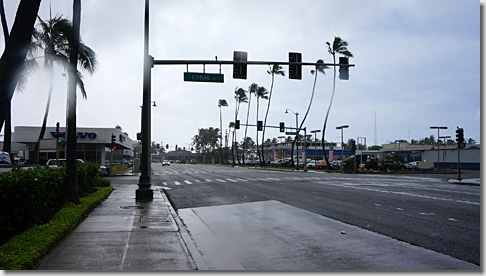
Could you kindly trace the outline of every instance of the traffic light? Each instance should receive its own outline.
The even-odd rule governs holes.
[[[280,132],[285,132],[285,123],[284,122],[280,122],[280,126],[279,129],[280,127]]]
[[[235,120],[235,129],[240,129],[240,120]]]
[[[306,145],[305,149],[308,150],[309,150],[309,148],[310,144],[308,143],[306,143]]]
[[[295,64],[290,64],[289,67],[289,79],[296,79],[301,80],[302,76],[302,66],[300,63],[299,65]],[[289,62],[297,62],[301,63],[302,61],[302,55],[301,53],[293,52],[289,52]]]
[[[339,69],[339,79],[344,80],[348,80],[349,78],[349,67],[347,66],[340,66]],[[339,64],[348,65],[349,63],[349,58],[347,57],[339,57]]]
[[[356,149],[356,144],[354,140],[352,140],[351,143],[351,152],[354,153],[355,153]]]
[[[170,148],[169,147],[168,143],[167,145],[166,143],[166,149]]]
[[[114,144],[116,140],[116,137],[113,133],[111,136],[111,143]]]
[[[459,147],[462,148],[464,147],[464,138],[463,129],[461,128],[457,128],[456,131],[456,141]]]
[[[261,121],[257,121],[257,131],[262,131],[263,129],[263,122]]]
[[[247,65],[246,63],[242,63],[240,64],[233,64],[233,78],[236,79],[247,79]],[[247,61],[248,53],[246,52],[238,51],[234,51],[234,61],[245,62]]]
[[[175,145],[175,149],[177,152],[178,147],[179,146]]]

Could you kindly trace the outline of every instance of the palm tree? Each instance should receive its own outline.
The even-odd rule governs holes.
[[[43,51],[44,56],[44,68],[49,72],[50,78],[50,83],[47,102],[41,130],[39,134],[38,140],[42,139],[45,133],[53,88],[53,67],[55,62],[63,67],[67,71],[69,67],[69,60],[72,46],[71,39],[73,28],[72,24],[69,20],[59,15],[44,22],[40,17],[39,20],[38,29],[33,33],[34,44]],[[90,74],[94,72],[96,67],[97,61],[95,52],[90,48],[81,42],[79,44],[78,62],[81,67]],[[82,75],[77,69],[75,76],[77,85],[80,89],[82,95],[86,100],[87,96],[82,79]],[[39,150],[36,146],[35,153]]]
[[[341,54],[347,57],[353,57],[352,53],[347,49],[348,43],[339,37],[334,37],[334,42],[333,40],[332,46],[329,42],[325,42],[328,47],[328,51],[333,57],[333,61],[336,65],[336,54]],[[333,100],[335,92],[336,70],[336,66],[334,67],[333,90],[329,106],[326,115],[324,122],[322,134],[322,142],[323,154],[325,158],[328,168],[330,167],[330,163],[327,155],[325,151],[325,133],[329,112],[332,105]]]
[[[248,100],[246,93],[247,91],[241,88],[236,87],[235,90],[235,97],[234,97],[236,101],[235,114],[235,123],[237,119],[239,111],[240,105],[243,102],[247,102]],[[236,128],[233,133],[233,138],[232,149],[234,149],[234,145],[236,142]],[[236,149],[237,151],[237,159],[239,163],[238,149]],[[235,161],[236,160],[233,160],[233,165]]]
[[[273,66],[270,66],[270,70],[267,70],[267,73],[270,74],[272,79],[270,92],[269,95],[266,113],[263,125],[262,142],[262,158],[263,164],[265,164],[264,147],[264,140],[266,127],[268,114],[270,106],[272,93],[273,91],[274,79],[275,75],[278,75],[285,76],[285,72],[283,71],[281,66],[277,64],[273,64]]]
[[[259,86],[255,94],[257,98],[257,105],[256,120],[258,123],[259,115],[259,100],[261,99],[259,98],[268,100],[268,91],[263,86]],[[258,140],[258,130],[256,133],[256,144],[257,152],[259,159],[260,163],[262,161],[261,156],[259,149]]]
[[[304,117],[301,122],[298,131],[297,129],[297,134],[299,134],[300,130],[303,126],[309,112],[312,105],[317,79],[318,72],[319,73],[325,74],[325,69],[330,69],[329,67],[323,64],[325,62],[321,59],[320,59],[316,62],[317,64],[315,70],[311,70],[311,74],[315,75],[313,87],[308,107],[304,116]],[[291,153],[291,159],[293,162],[293,152],[295,144],[297,140],[298,139],[295,139],[292,144]]]
[[[252,94],[256,94],[258,87],[259,86],[255,83],[253,83],[249,86],[248,93],[249,91],[249,96],[247,112],[245,129],[245,133],[243,141],[243,155],[242,157],[243,161],[243,165],[245,165],[245,155],[247,147],[246,143],[247,139],[247,135],[248,123],[250,108],[251,102],[251,98]]]
[[[227,107],[228,105],[227,101],[224,99],[219,99],[218,102],[218,106],[220,110],[220,129],[221,133],[220,142],[220,163],[223,164],[222,151],[222,132],[222,116],[221,107]]]

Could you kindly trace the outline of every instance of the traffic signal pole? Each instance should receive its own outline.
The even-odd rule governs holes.
[[[141,163],[141,174],[136,192],[136,201],[153,201],[153,191],[151,188],[151,161],[150,159],[151,151],[151,68],[155,65],[187,65],[205,65],[234,65],[233,70],[238,69],[237,74],[233,73],[233,78],[242,79],[246,79],[246,65],[271,65],[275,64],[292,66],[292,72],[297,72],[296,76],[290,77],[296,79],[300,79],[299,74],[302,66],[339,66],[341,70],[346,71],[350,67],[354,67],[354,64],[340,63],[341,64],[327,63],[317,63],[301,62],[301,57],[300,53],[291,53],[289,56],[293,62],[287,61],[282,62],[278,61],[247,61],[247,52],[234,52],[234,60],[230,61],[218,60],[183,60],[155,60],[149,53],[149,0],[145,0],[144,23],[144,41],[143,84],[143,101],[141,119],[141,140],[142,144]],[[217,78],[209,78],[208,82],[222,82],[219,75]]]

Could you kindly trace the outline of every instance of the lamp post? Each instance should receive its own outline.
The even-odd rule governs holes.
[[[297,170],[299,170],[299,154],[298,135],[299,131],[298,122],[298,117],[299,113],[294,111],[290,109],[286,109],[285,113],[287,114],[289,110],[293,113],[295,114],[296,118],[296,129],[297,133],[295,139],[296,139],[297,153]]]
[[[317,153],[316,155],[317,149],[317,143],[316,134],[322,131],[320,130],[313,130],[309,132],[314,133],[315,138],[314,155],[316,161],[318,159],[316,159],[317,157]]]
[[[150,128],[151,124],[151,110],[150,106],[151,102],[151,69],[154,63],[153,59],[149,54],[149,0],[145,0],[144,21],[144,45],[143,78],[143,99],[141,119],[142,146],[141,167],[141,175],[139,179],[138,188],[136,191],[136,201],[153,201],[153,191],[151,188],[151,178],[150,176],[151,162],[150,158],[151,152],[150,144],[151,138]]]
[[[438,133],[437,138],[438,136],[437,141],[437,150],[438,156],[437,169],[441,168],[440,167],[439,152],[440,154],[439,145],[439,141],[440,133],[439,135],[440,129],[447,129],[447,127],[445,126],[430,126],[430,129],[437,129]]]
[[[345,128],[349,128],[349,126],[347,125],[343,125],[336,127],[336,129],[340,129],[341,131],[341,166],[343,169],[344,154],[343,137],[343,129]]]

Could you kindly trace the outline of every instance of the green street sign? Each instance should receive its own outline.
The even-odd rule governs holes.
[[[223,83],[224,81],[224,74],[204,73],[197,73],[185,72],[184,75],[184,81],[201,82],[214,82]]]
[[[285,132],[286,135],[297,135],[297,132]]]

